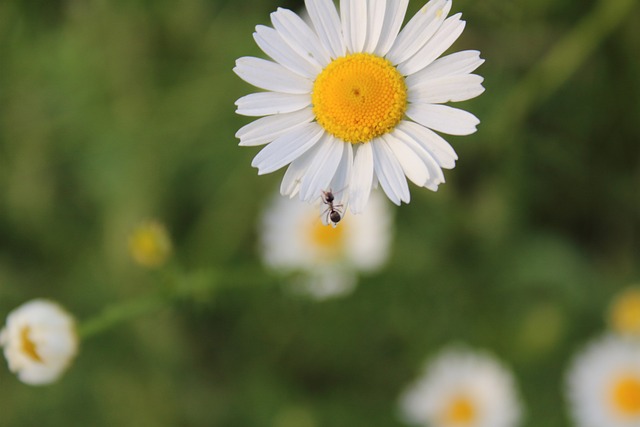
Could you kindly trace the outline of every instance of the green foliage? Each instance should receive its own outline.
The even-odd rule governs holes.
[[[515,370],[526,407],[526,426],[568,426],[562,393],[565,367],[578,347],[604,329],[603,317],[610,297],[619,289],[638,280],[640,260],[640,173],[637,119],[640,115],[639,7],[617,18],[600,13],[587,19],[596,35],[578,32],[590,12],[602,6],[578,1],[454,1],[454,11],[463,11],[468,27],[454,49],[480,49],[486,62],[477,72],[485,77],[486,94],[462,105],[484,121],[474,136],[449,139],[461,158],[437,193],[412,187],[412,203],[396,209],[397,230],[392,258],[383,272],[362,277],[356,291],[346,298],[319,303],[287,293],[282,281],[264,269],[257,254],[257,224],[261,209],[279,183],[282,171],[259,178],[249,164],[257,149],[236,147],[235,131],[249,120],[234,114],[234,100],[252,90],[231,72],[236,57],[260,54],[251,37],[255,24],[268,24],[268,13],[278,6],[296,7],[300,2],[201,0],[169,1],[69,0],[25,2],[11,0],[0,3],[0,311],[3,315],[29,298],[44,297],[58,301],[82,321],[119,302],[142,299],[173,282],[176,302],[83,341],[80,356],[59,383],[39,389],[22,385],[7,369],[0,370],[2,426],[209,426],[240,427],[399,426],[396,403],[400,391],[415,377],[425,359],[450,342],[463,342],[494,352]],[[174,261],[162,271],[148,272],[130,261],[126,240],[135,226],[149,217],[164,221],[174,240]],[[563,36],[577,30],[567,49],[573,56],[546,56]],[[412,0],[412,12],[423,4]]]

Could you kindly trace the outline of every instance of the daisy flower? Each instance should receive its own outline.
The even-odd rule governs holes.
[[[387,201],[375,190],[369,204],[357,221],[347,215],[342,221],[339,228],[325,225],[323,219],[326,215],[311,204],[288,198],[275,197],[264,213],[260,226],[261,250],[263,260],[270,268],[286,273],[301,272],[301,279],[295,283],[295,289],[308,294],[317,299],[323,299],[344,295],[350,292],[357,283],[357,272],[371,272],[381,267],[388,257],[392,234],[392,218]]]
[[[451,8],[451,0],[431,0],[401,29],[409,0],[341,0],[339,13],[332,0],[305,0],[311,26],[291,10],[279,9],[270,16],[274,28],[258,25],[253,37],[258,45],[273,61],[251,57],[238,58],[234,70],[243,80],[266,91],[248,95],[236,100],[238,114],[255,117],[264,116],[241,128],[237,133],[241,146],[267,145],[254,157],[252,164],[260,174],[267,174],[289,165],[281,184],[281,193],[305,201],[315,200],[326,189],[342,190],[336,201],[350,208],[353,213],[363,212],[372,188],[379,183],[390,200],[397,204],[411,201],[407,179],[419,186],[435,191],[444,180],[442,168],[453,168],[457,159],[455,151],[437,132],[453,135],[467,135],[475,132],[479,120],[471,113],[442,104],[471,99],[483,93],[482,77],[470,73],[483,63],[478,51],[461,51],[438,59],[462,33],[465,25],[459,13],[447,18]]]
[[[74,318],[56,303],[47,300],[37,299],[24,304],[13,311],[8,315],[4,329],[0,333],[0,345],[4,347],[4,353],[11,371],[16,373],[21,382],[32,385],[41,385],[53,382],[65,371],[77,353],[78,347],[78,338],[76,334]]]
[[[511,427],[518,424],[521,410],[511,373],[496,359],[487,354],[458,349],[446,350],[425,366],[423,374],[405,392],[401,398],[400,405],[403,417],[409,424],[421,426],[442,427]]]
[[[593,342],[580,354],[576,357],[569,371],[567,392],[573,417],[578,427],[640,427],[640,344],[636,341],[611,335],[607,335]]]
[[[634,336],[640,338],[640,287],[630,287],[615,296],[610,306],[608,319],[610,328],[615,332],[623,335]]]

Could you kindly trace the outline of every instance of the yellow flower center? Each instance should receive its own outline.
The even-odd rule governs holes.
[[[130,251],[132,256],[136,262],[146,267],[157,267],[163,264],[169,256],[172,248],[170,238],[164,226],[158,222],[150,221],[139,226],[130,237],[129,244]]]
[[[318,76],[313,87],[312,99],[313,109],[317,122],[329,133],[342,140],[353,143],[367,142],[394,129],[401,120],[407,108],[407,88],[403,77],[388,60],[369,53],[357,53],[335,59]]]
[[[449,425],[463,425],[472,423],[476,417],[476,409],[471,399],[465,396],[456,396],[445,409],[444,416],[445,423]]]
[[[622,377],[613,385],[611,397],[614,406],[623,416],[640,416],[640,376],[629,374]]]
[[[610,311],[610,323],[612,328],[617,332],[625,334],[640,334],[640,289],[636,288],[631,288],[619,295],[612,303]]]
[[[27,326],[22,329],[20,334],[21,342],[22,352],[32,359],[42,364],[43,360],[38,353],[36,348],[36,344],[31,340],[30,335],[31,329]]]
[[[330,225],[324,225],[320,219],[315,218],[310,228],[309,237],[311,243],[318,251],[326,256],[339,255],[342,251],[344,239],[344,230],[345,228],[344,219],[339,226],[334,227]]]

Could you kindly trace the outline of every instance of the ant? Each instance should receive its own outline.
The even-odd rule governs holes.
[[[340,204],[334,204],[335,197],[332,191],[328,190],[329,191],[322,191],[322,202],[328,206],[325,212],[327,213],[327,220],[331,220],[335,226],[342,218],[342,214],[340,208],[344,205]]]

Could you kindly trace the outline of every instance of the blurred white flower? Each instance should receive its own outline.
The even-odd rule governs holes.
[[[303,278],[296,284],[296,288],[319,299],[348,294],[355,287],[358,272],[369,272],[381,267],[388,257],[393,228],[391,213],[387,202],[378,192],[374,192],[369,205],[362,215],[355,217],[347,214],[337,226],[325,225],[326,206],[318,201],[321,207],[291,199],[276,196],[264,213],[260,227],[262,257],[265,263],[272,268],[286,273],[293,272],[303,272]]]
[[[26,303],[12,311],[7,317],[6,324],[0,334],[0,343],[4,348],[4,353],[11,371],[15,373],[22,382],[32,385],[41,385],[53,382],[65,371],[77,353],[78,349],[78,337],[76,333],[74,318],[56,303],[47,300],[37,299]]]
[[[282,181],[281,194],[312,201],[328,188],[344,188],[337,200],[345,206],[349,203],[352,213],[361,213],[365,208],[374,182],[378,182],[390,200],[398,205],[411,199],[407,179],[419,186],[435,191],[445,179],[442,169],[453,168],[457,159],[455,151],[437,132],[452,135],[473,134],[479,121],[472,113],[443,104],[471,99],[484,92],[482,77],[471,73],[484,62],[477,51],[461,51],[439,58],[460,36],[465,26],[460,13],[447,17],[452,7],[451,0],[430,0],[401,30],[409,0],[341,0],[339,11],[332,0],[305,0],[310,25],[292,11],[280,8],[271,14],[272,27],[257,25],[254,35],[257,44],[273,61],[252,57],[238,58],[234,70],[243,80],[264,91],[247,95],[236,101],[238,114],[254,117],[264,116],[241,128],[236,134],[242,146],[265,146],[255,157],[252,163],[260,175],[273,172],[289,165]]]
[[[606,335],[591,343],[575,359],[569,371],[567,381],[567,393],[573,417],[578,427],[640,427],[640,342],[612,335]]]
[[[511,427],[517,425],[520,419],[521,409],[512,375],[499,361],[487,354],[460,349],[450,349],[444,351],[426,365],[423,374],[405,392],[401,397],[400,404],[403,418],[410,424],[415,425],[437,427]]]
[[[636,286],[627,288],[616,295],[612,301],[609,309],[608,318],[610,328],[613,332],[631,337],[640,338],[640,287]]]

